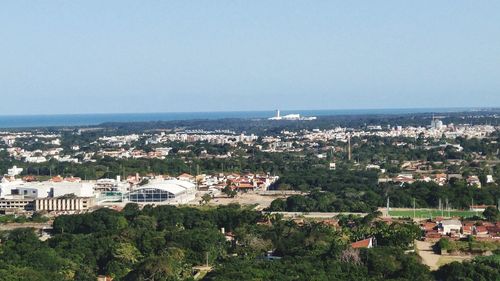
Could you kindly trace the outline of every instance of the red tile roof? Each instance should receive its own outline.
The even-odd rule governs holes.
[[[351,247],[355,249],[358,248],[370,248],[372,245],[372,238],[368,238],[368,239],[361,240],[353,243],[352,242]]]
[[[184,173],[180,175],[179,174],[178,178],[190,178],[190,179],[195,177],[187,173]]]
[[[238,185],[238,188],[243,189],[250,189],[255,187],[251,184],[247,183],[242,183]]]
[[[480,234],[481,233],[485,234],[486,233],[488,232],[487,228],[484,226],[476,226],[476,233]]]
[[[426,231],[430,231],[436,228],[437,226],[438,225],[434,222],[425,222],[422,226],[422,228]]]

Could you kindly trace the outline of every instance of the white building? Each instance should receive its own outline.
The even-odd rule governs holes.
[[[91,197],[69,197],[67,198],[61,197],[57,198],[48,198],[36,199],[34,202],[34,210],[37,211],[80,211],[87,210],[91,208],[95,205],[95,198]]]
[[[431,128],[434,129],[441,130],[444,126],[442,121],[438,119],[434,119],[434,117],[431,122]]]
[[[93,184],[89,183],[71,182],[25,182],[20,180],[11,182],[0,183],[0,198],[10,198],[18,196],[22,196],[24,198],[35,198],[58,197],[69,194],[73,194],[78,197],[93,197],[94,193]]]
[[[280,114],[280,110],[277,110],[276,112],[276,116],[267,119],[270,120],[297,120],[308,121],[318,119],[315,117],[303,117],[299,115],[301,114],[290,114],[282,116]]]
[[[447,235],[453,233],[459,233],[462,226],[462,223],[458,220],[444,220],[441,222],[441,226],[443,234]]]
[[[492,175],[487,175],[486,178],[486,183],[494,183],[495,182]]]
[[[179,180],[166,180],[164,181],[154,181],[138,188],[130,192],[126,197],[129,202],[151,204],[151,203],[164,204],[184,204],[189,202],[195,200],[196,186],[190,182]]]
[[[7,175],[13,177],[21,174],[23,170],[23,168],[19,168],[16,166],[11,167],[13,168],[8,169],[8,171]]]

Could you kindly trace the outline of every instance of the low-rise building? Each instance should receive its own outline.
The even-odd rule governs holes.
[[[452,220],[445,220],[441,221],[440,225],[443,233],[446,235],[449,235],[453,233],[460,233],[460,231],[462,227],[462,223],[458,220]]]
[[[475,186],[479,188],[481,187],[481,183],[478,177],[479,176],[471,175],[473,176],[469,176],[466,181],[469,186]]]
[[[34,210],[37,211],[82,211],[87,210],[91,208],[95,205],[95,199],[92,197],[82,197],[66,196],[61,197],[51,198],[42,198],[34,200]]]
[[[16,198],[12,198],[10,199],[0,199],[0,210],[4,211],[7,210],[12,210],[32,211],[34,208],[34,200],[32,199]]]
[[[366,248],[373,248],[374,246],[374,238],[370,238],[362,240],[352,243],[351,242],[351,246],[353,249]]]

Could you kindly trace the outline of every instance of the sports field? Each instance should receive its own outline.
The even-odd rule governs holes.
[[[438,209],[416,209],[415,212],[411,209],[406,209],[402,210],[398,209],[393,210],[389,210],[389,215],[393,217],[406,217],[429,218],[434,218],[439,216],[448,217],[454,217],[452,216],[463,217],[482,216],[482,212],[478,212],[466,210],[455,210],[445,211],[447,210],[442,211]]]

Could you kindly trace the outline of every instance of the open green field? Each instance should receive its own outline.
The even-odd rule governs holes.
[[[455,216],[462,217],[482,216],[481,212],[470,211],[466,210],[458,210],[442,211],[438,209],[416,209],[414,214],[414,211],[409,209],[407,210],[399,210],[391,210],[387,213],[391,216],[396,217],[406,217],[429,218],[434,218],[438,216],[451,217]]]
[[[446,264],[448,264],[456,261],[458,262],[462,262],[464,261],[473,259],[473,257],[471,256],[441,256],[438,261],[437,264],[438,267],[440,267]]]

